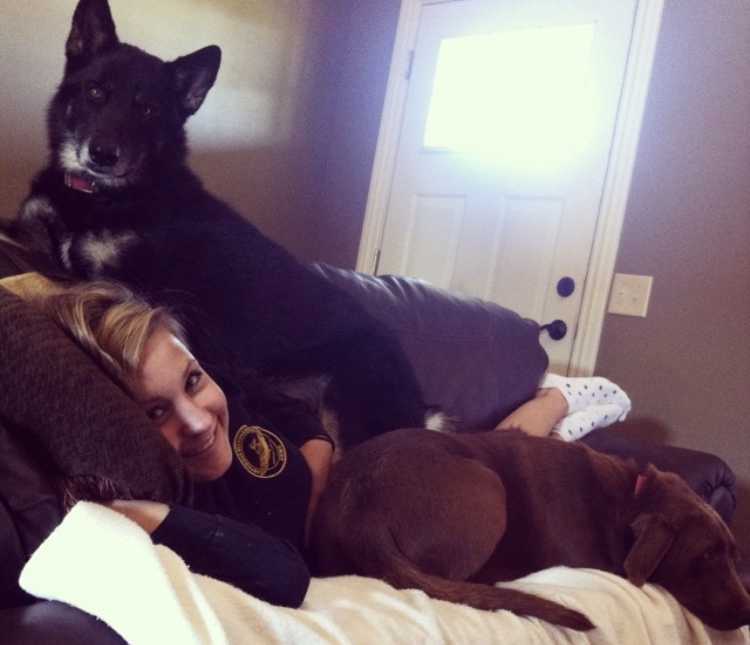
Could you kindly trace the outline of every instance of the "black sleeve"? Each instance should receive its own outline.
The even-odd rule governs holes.
[[[180,555],[193,572],[207,575],[231,584],[256,597],[271,603],[291,607],[299,607],[303,602],[310,580],[310,575],[306,565],[298,551],[289,543],[273,536],[254,525],[244,524],[220,515],[209,514],[182,506],[175,505],[171,507],[167,517],[151,536],[155,544],[161,544],[168,547]]]

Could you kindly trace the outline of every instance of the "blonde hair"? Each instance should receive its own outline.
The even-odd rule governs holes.
[[[109,375],[126,388],[130,389],[137,372],[146,342],[156,328],[163,327],[185,343],[185,331],[178,321],[166,308],[153,306],[123,285],[115,282],[90,282],[76,284],[66,287],[52,289],[43,294],[37,294],[30,299],[56,321]]]

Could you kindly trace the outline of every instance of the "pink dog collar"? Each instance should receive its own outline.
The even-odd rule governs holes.
[[[635,485],[635,489],[634,493],[636,497],[640,496],[645,486],[647,479],[647,475],[639,474],[636,479]]]

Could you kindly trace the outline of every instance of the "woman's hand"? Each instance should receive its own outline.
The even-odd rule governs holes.
[[[330,472],[333,454],[333,446],[329,441],[322,439],[311,439],[302,445],[300,450],[307,463],[312,475],[312,485],[306,521],[305,540],[309,537],[310,526],[320,497],[327,483]]]
[[[170,511],[170,507],[165,504],[157,502],[142,500],[114,500],[114,501],[104,504],[110,508],[124,515],[142,527],[149,535],[153,533],[164,520]]]

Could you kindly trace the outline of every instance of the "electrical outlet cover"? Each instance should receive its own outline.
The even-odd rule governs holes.
[[[608,312],[616,314],[643,317],[647,315],[653,280],[653,276],[648,276],[617,273],[614,277],[612,285]]]

